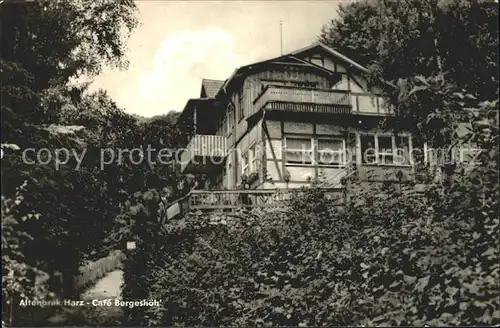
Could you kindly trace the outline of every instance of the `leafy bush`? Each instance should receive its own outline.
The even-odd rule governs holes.
[[[313,326],[358,325],[489,325],[500,323],[499,267],[498,168],[498,130],[493,128],[495,122],[495,104],[486,105],[474,120],[490,122],[492,127],[478,130],[471,138],[483,151],[475,167],[450,173],[447,184],[429,183],[423,192],[415,192],[412,186],[400,187],[352,184],[351,195],[342,210],[332,206],[319,189],[308,190],[303,197],[295,199],[288,212],[270,211],[239,212],[232,215],[193,213],[160,227],[156,220],[155,202],[143,203],[135,215],[140,226],[135,233],[141,236],[138,249],[130,253],[125,264],[125,288],[127,298],[159,299],[163,301],[161,308],[140,308],[127,311],[127,321],[135,325],[216,326],[220,325]]]
[[[19,225],[29,220],[37,220],[41,217],[39,213],[28,213],[23,215],[19,210],[23,203],[27,182],[16,188],[17,190],[13,199],[2,196],[2,263],[2,295],[3,305],[2,318],[9,318],[9,322],[15,316],[14,311],[18,308],[14,305],[21,299],[29,299],[38,300],[47,296],[47,286],[37,278],[44,277],[46,273],[33,266],[27,260],[23,251],[25,246],[33,237],[21,229],[19,229]]]

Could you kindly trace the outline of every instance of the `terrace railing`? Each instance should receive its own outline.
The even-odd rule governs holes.
[[[328,113],[338,114],[339,113],[349,113],[351,110],[351,97],[349,91],[337,90],[316,89],[301,87],[273,85],[267,85],[260,94],[254,101],[255,110],[257,111],[263,108],[275,110],[279,110],[301,112]]]
[[[193,136],[186,149],[191,152],[192,156],[217,156],[224,157],[227,152],[227,145],[225,136],[213,135],[202,135],[198,134]]]
[[[180,162],[182,171],[196,159],[201,157],[206,159],[210,158],[214,159],[225,158],[227,155],[227,139],[225,136],[213,135],[202,135],[198,134],[193,136],[185,150],[180,157]],[[195,164],[199,166],[207,163],[211,163],[214,161],[207,160],[205,161],[198,162]]]
[[[229,209],[234,209],[243,207],[250,208],[283,207],[288,205],[290,201],[300,195],[303,191],[299,189],[255,189],[251,190],[218,190],[214,191],[202,190],[198,190],[192,191],[189,197],[188,206],[190,210],[206,210]],[[333,188],[331,189],[324,189],[325,197],[334,203],[338,202],[338,205],[341,205],[343,197],[343,188]]]

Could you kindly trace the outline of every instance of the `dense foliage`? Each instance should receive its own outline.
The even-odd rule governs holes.
[[[320,40],[363,64],[370,69],[367,78],[370,84],[381,88],[381,93],[397,110],[400,115],[397,126],[412,131],[417,139],[423,140],[436,147],[443,147],[449,144],[458,123],[466,114],[463,109],[467,107],[477,107],[480,101],[493,101],[498,98],[498,4],[488,0],[416,0],[406,1],[379,0],[375,1],[362,1],[340,7],[339,18],[333,20],[323,28]],[[448,103],[452,101],[456,104],[457,91],[463,103],[451,109]]]
[[[368,1],[364,0],[354,3],[340,6],[339,17],[334,19],[324,27],[319,39],[370,68],[373,76],[396,84],[398,79],[404,79],[418,75],[429,76],[441,71],[447,72],[448,78],[456,84],[458,89],[463,89],[483,100],[492,100],[499,94],[495,85],[498,81],[497,67],[498,63],[498,4],[489,0],[416,0],[404,1],[382,0]]]
[[[98,73],[103,65],[126,65],[121,30],[130,31],[136,24],[133,1],[73,1],[2,2],[2,37],[6,45],[2,50],[2,146],[6,153],[2,161],[2,214],[3,318],[9,325],[42,323],[25,321],[31,309],[14,308],[18,298],[44,298],[55,292],[78,298],[71,284],[80,264],[108,255],[110,249],[124,248],[126,241],[136,241],[138,249],[128,252],[124,265],[124,299],[162,299],[162,307],[125,309],[124,323],[136,325],[411,325],[490,324],[499,322],[498,137],[497,17],[499,9],[485,1],[384,1],[355,3],[342,9],[342,20],[336,20],[321,38],[370,67],[370,80],[375,84],[382,80],[393,85],[383,89],[384,96],[395,106],[402,126],[412,127],[417,138],[441,146],[451,146],[455,141],[466,142],[484,150],[473,168],[455,167],[445,185],[429,184],[421,195],[385,187],[353,185],[352,196],[342,208],[332,207],[319,190],[310,190],[292,203],[289,211],[241,212],[226,215],[194,213],[161,226],[158,221],[163,217],[166,203],[186,193],[193,185],[193,177],[182,176],[175,165],[159,165],[143,160],[134,165],[129,153],[102,166],[101,150],[117,153],[120,149],[176,148],[184,137],[174,126],[177,113],[146,119],[126,114],[102,91],[88,93],[85,84],[67,84],[75,78]],[[22,150],[47,148],[52,156],[63,147],[72,151],[67,162],[56,167],[54,162],[30,164],[22,157]],[[470,122],[471,133],[457,135],[457,125]],[[31,154],[27,159],[41,162]],[[62,286],[57,279],[62,272]]]
[[[130,252],[125,267],[125,296],[130,297],[162,299],[161,308],[127,310],[127,322],[136,325],[204,325],[330,326],[347,325],[485,325],[500,323],[498,183],[498,128],[497,25],[498,7],[486,1],[427,1],[378,1],[353,3],[341,9],[341,17],[324,30],[322,40],[370,67],[368,78],[371,83],[382,87],[382,94],[397,110],[399,127],[412,130],[417,144],[426,141],[433,147],[453,147],[457,141],[482,150],[474,164],[460,163],[445,168],[447,180],[425,184],[423,192],[416,192],[414,186],[381,186],[350,183],[350,197],[341,208],[334,207],[319,190],[310,190],[294,201],[287,212],[242,212],[230,215],[193,213],[162,226],[158,223],[158,204],[137,196],[138,203],[127,212],[137,222],[145,222],[130,237],[142,241],[136,250]],[[463,49],[470,50],[468,58]]]
[[[321,190],[310,190],[292,203],[289,211],[242,212],[229,215],[194,213],[161,226],[157,223],[159,195],[153,193],[138,199],[129,212],[136,224],[133,236],[138,242],[138,248],[130,252],[126,264],[125,296],[163,300],[161,308],[139,308],[128,311],[128,322],[137,325],[187,326],[252,325],[286,326],[390,325],[487,325],[500,323],[499,265],[498,170],[498,131],[484,130],[473,135],[475,141],[486,149],[473,170],[457,170],[447,185],[429,184],[422,193],[415,193],[413,187],[370,186],[354,184],[353,195],[343,208],[337,208],[324,198]],[[497,104],[483,108],[477,120],[493,117],[492,125]]]
[[[2,19],[2,38],[1,79],[2,149],[5,153],[2,159],[2,205],[3,321],[11,325],[45,324],[40,321],[31,321],[36,307],[19,308],[18,299],[40,299],[54,296],[51,292],[68,298],[79,299],[72,283],[81,264],[107,255],[109,250],[119,246],[107,240],[116,216],[120,213],[120,202],[136,190],[144,187],[143,178],[145,174],[154,174],[145,161],[134,169],[130,161],[114,162],[100,169],[100,148],[129,148],[155,142],[157,138],[171,129],[175,115],[155,124],[135,118],[119,109],[105,92],[88,93],[88,83],[74,83],[79,78],[89,78],[99,73],[104,65],[126,67],[126,61],[124,57],[127,34],[137,25],[134,1],[6,1],[0,3]],[[53,158],[58,153],[63,163],[57,166]],[[35,153],[43,149],[44,153],[37,158]]]

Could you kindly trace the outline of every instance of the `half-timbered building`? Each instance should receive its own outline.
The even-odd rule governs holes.
[[[186,173],[205,173],[209,178],[202,188],[215,190],[248,189],[289,189],[316,184],[331,187],[339,186],[341,179],[349,174],[355,166],[362,180],[372,181],[403,180],[411,179],[412,168],[406,155],[411,153],[412,143],[411,135],[401,132],[397,134],[381,128],[381,120],[389,120],[393,114],[375,89],[369,87],[363,75],[368,69],[322,43],[317,42],[309,46],[284,55],[238,68],[224,81],[203,79],[200,98],[188,100],[180,119],[180,123],[191,122],[191,137],[180,160],[181,170]]]

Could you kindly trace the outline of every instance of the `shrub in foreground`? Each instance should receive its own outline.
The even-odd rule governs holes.
[[[500,312],[499,288],[497,190],[490,190],[474,181],[474,176],[458,177],[451,187],[429,186],[424,195],[377,189],[359,191],[340,212],[325,200],[320,190],[311,190],[302,198],[295,201],[289,212],[243,212],[231,215],[206,215],[194,213],[163,228],[152,243],[130,255],[125,270],[142,269],[128,285],[140,286],[140,298],[163,299],[162,308],[135,309],[129,317],[135,324],[166,325],[270,325],[274,326],[387,325],[414,325],[487,324],[498,323]]]

